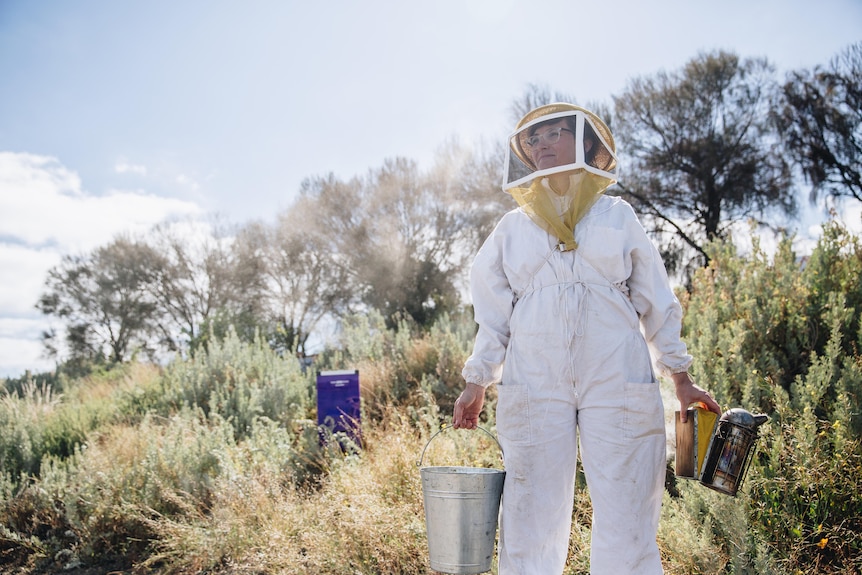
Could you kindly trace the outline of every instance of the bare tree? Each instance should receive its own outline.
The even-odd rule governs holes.
[[[220,319],[229,323],[256,323],[259,312],[257,304],[261,286],[261,266],[254,251],[243,251],[236,240],[237,230],[215,219],[208,222],[187,221],[161,224],[155,227],[150,240],[154,250],[162,255],[157,281],[152,286],[154,298],[158,304],[158,324],[164,347],[172,352],[184,350],[206,335],[203,331],[220,314]]]
[[[315,199],[317,229],[332,247],[336,264],[346,267],[345,279],[353,285],[356,301],[379,310],[393,321],[402,313],[425,326],[441,313],[457,306],[461,301],[455,284],[475,242],[469,214],[452,197],[462,199],[463,188],[452,184],[457,175],[438,164],[437,172],[421,173],[414,162],[404,159],[394,159],[385,161],[383,168],[370,171],[366,178],[343,182],[331,177],[306,181],[304,195]]]
[[[741,219],[752,219],[763,225],[769,225],[765,215],[772,213],[794,216],[797,208],[792,186],[790,168],[781,151],[780,142],[769,120],[769,112],[776,101],[772,67],[763,59],[741,60],[731,53],[717,52],[696,57],[675,73],[662,73],[632,80],[623,94],[615,99],[615,136],[630,163],[618,188],[646,216],[645,221],[656,236],[667,240],[661,247],[670,269],[706,263],[705,244],[712,239],[726,237],[732,224]]]
[[[262,302],[265,321],[270,327],[267,333],[272,347],[281,352],[295,352],[304,355],[308,338],[326,316],[337,317],[348,309],[352,294],[347,278],[347,269],[338,263],[326,240],[326,235],[316,224],[316,199],[303,195],[289,209],[280,214],[272,227],[259,223],[248,225],[240,239],[247,249],[253,248],[260,254],[264,278],[264,286]]]
[[[822,193],[835,198],[853,198],[862,202],[862,42],[850,46],[833,59],[827,67],[817,67],[809,71],[804,70],[791,73],[783,87],[784,102],[775,117],[794,160],[798,163],[808,181],[812,184],[810,199],[814,204]]]

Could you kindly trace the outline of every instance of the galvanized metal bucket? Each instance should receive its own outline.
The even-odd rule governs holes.
[[[440,467],[421,467],[428,444],[447,427],[432,435],[422,452],[419,462],[431,569],[444,573],[464,575],[483,573],[490,570],[494,554],[499,511],[505,475],[503,470],[487,468],[448,466]],[[479,428],[493,438],[499,447],[496,438],[485,429]]]

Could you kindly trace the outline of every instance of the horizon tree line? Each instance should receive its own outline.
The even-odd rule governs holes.
[[[232,226],[221,221],[162,223],[145,236],[122,235],[89,253],[65,256],[49,273],[36,307],[63,327],[42,334],[46,352],[74,369],[94,363],[122,363],[139,354],[155,360],[169,354],[187,355],[232,328],[244,339],[262,337],[278,353],[306,355],[310,338],[323,323],[374,309],[395,326],[404,319],[421,328],[465,307],[466,270],[473,255],[501,215],[516,205],[498,186],[503,148],[467,150],[452,140],[439,152],[432,167],[421,171],[414,160],[391,158],[364,176],[342,181],[331,174],[306,178],[294,202],[271,221]],[[797,217],[801,183],[810,184],[809,201],[862,201],[862,41],[845,49],[826,65],[790,72],[782,84],[776,79],[774,67],[764,58],[742,58],[725,50],[699,54],[678,70],[631,79],[622,94],[613,97],[613,106],[591,105],[611,126],[624,167],[618,184],[608,191],[631,201],[671,270],[686,279],[709,261],[707,245],[714,240],[732,240],[732,224],[747,219],[766,231],[784,232],[787,220]],[[532,84],[511,106],[514,121],[536,105],[574,98]]]

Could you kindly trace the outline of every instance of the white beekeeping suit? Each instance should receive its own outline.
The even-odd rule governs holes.
[[[553,575],[562,573],[567,555],[579,445],[593,507],[591,567],[592,575],[651,575],[663,573],[656,540],[666,463],[663,406],[653,366],[668,375],[687,371],[692,361],[680,339],[682,310],[670,287],[664,265],[628,203],[602,194],[615,181],[616,159],[613,138],[607,126],[592,113],[571,104],[551,104],[527,113],[511,138],[503,185],[520,206],[503,217],[477,254],[471,272],[472,296],[478,328],[474,349],[462,372],[466,382],[484,386],[497,384],[497,432],[505,454],[506,476],[501,513],[499,575]],[[574,157],[551,168],[542,168],[541,155],[555,153],[573,141]]]

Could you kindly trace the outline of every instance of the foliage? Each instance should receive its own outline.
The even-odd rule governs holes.
[[[146,384],[157,371],[140,364],[129,364],[67,382],[65,378],[31,378],[15,389],[10,386],[0,397],[0,470],[8,476],[14,485],[18,485],[28,477],[39,474],[43,458],[52,456],[62,458],[70,457],[77,448],[84,444],[89,433],[121,416],[132,389]]]
[[[321,369],[337,369],[347,365],[354,366],[360,371],[364,405],[369,416],[374,418],[393,405],[419,407],[427,403],[429,396],[434,397],[435,404],[449,414],[463,384],[460,373],[468,355],[475,333],[472,322],[465,314],[444,315],[426,331],[407,319],[402,319],[393,330],[388,328],[381,313],[373,312],[366,315],[353,315],[344,321],[341,340],[342,350],[324,356],[320,362]]]
[[[148,336],[155,330],[157,306],[149,290],[162,264],[160,254],[145,244],[126,237],[118,237],[109,245],[98,248],[91,254],[80,256],[64,256],[60,265],[51,270],[46,281],[46,290],[41,296],[37,306],[44,314],[57,317],[66,323],[65,343],[71,357],[97,361],[105,359],[114,363],[126,361],[139,349],[150,352]],[[45,333],[46,348],[55,355],[59,355],[62,346],[56,342],[57,334]]]
[[[771,261],[755,239],[752,254],[747,258],[738,257],[731,245],[718,243],[710,246],[711,264],[696,273],[692,292],[682,297],[688,311],[683,324],[689,345],[696,359],[694,370],[723,401],[768,411],[772,406],[770,383],[788,392],[798,377],[805,375],[812,361],[811,354],[824,355],[833,329],[830,313],[840,310],[844,314],[839,345],[842,354],[851,356],[858,351],[862,305],[862,286],[858,282],[862,269],[862,242],[834,220],[824,225],[822,236],[810,257],[798,258],[792,250],[792,237],[782,239]]]
[[[862,98],[862,42],[850,46],[832,60],[828,66],[791,72],[783,88],[782,106],[775,112],[776,121],[787,142],[789,151],[812,185],[810,199],[815,202],[822,193],[837,198],[854,198],[862,202]]]
[[[62,392],[40,384],[10,386],[2,402],[4,459],[0,482],[0,562],[23,573],[50,572],[84,565],[156,573],[323,573],[358,575],[429,574],[417,458],[424,452],[425,464],[499,465],[499,448],[482,434],[448,431],[428,441],[446,419],[462,384],[459,373],[476,332],[468,313],[444,315],[426,330],[405,318],[390,327],[380,312],[347,317],[341,340],[317,358],[316,369],[359,368],[362,388],[364,449],[342,449],[339,442],[320,444],[311,406],[313,385],[294,357],[279,357],[260,338],[250,344],[229,331],[224,338],[211,336],[207,347],[160,370],[137,364],[62,384]],[[681,294],[686,307],[686,338],[697,359],[695,374],[726,404],[739,404],[769,413],[747,481],[737,498],[715,493],[693,482],[678,482],[665,498],[658,541],[667,574],[859,574],[862,465],[860,406],[862,366],[859,355],[859,239],[832,224],[804,267],[786,238],[771,260],[756,243],[754,253],[742,258],[725,244],[713,244],[711,264],[696,276],[691,294]],[[589,561],[590,507],[587,488],[580,477],[567,573],[585,572]],[[484,427],[494,431],[493,394],[489,394]],[[63,446],[46,440],[64,433],[79,438]]]
[[[223,340],[212,338],[207,348],[185,361],[178,361],[169,365],[157,385],[152,387],[148,395],[140,400],[147,410],[167,416],[182,409],[200,409],[205,417],[221,417],[231,426],[237,439],[246,438],[251,432],[257,419],[264,418],[285,424],[305,418],[310,401],[309,380],[301,372],[299,364],[293,357],[283,358],[275,354],[259,338],[252,343],[243,342],[232,330]]]
[[[622,192],[645,217],[644,222],[661,243],[667,266],[674,271],[690,270],[708,262],[707,242],[727,237],[733,222],[755,217],[765,225],[764,214],[794,215],[796,208],[789,165],[777,148],[779,142],[768,119],[774,98],[775,83],[770,65],[765,60],[740,58],[733,54],[719,51],[694,57],[677,73],[661,72],[652,77],[638,78],[629,82],[625,93],[615,98],[615,128],[620,150],[632,160],[621,184]]]
[[[663,557],[670,566],[665,572],[672,574],[785,575],[786,571],[776,563],[768,541],[761,538],[750,527],[747,500],[740,497],[732,498],[709,490],[694,482],[682,481],[678,484],[680,496],[672,497],[665,495],[658,538]]]
[[[687,311],[684,321],[684,328],[690,351],[695,358],[694,372],[713,392],[721,403],[746,405],[750,409],[769,410],[769,403],[763,383],[764,373],[780,386],[788,388],[795,377],[807,369],[807,357],[814,347],[814,328],[807,315],[807,297],[800,266],[792,250],[790,237],[779,244],[771,262],[756,240],[749,260],[736,256],[733,246],[726,244],[714,244],[711,249],[710,265],[698,271],[694,279],[692,292],[685,300]]]
[[[858,489],[862,481],[862,442],[860,412],[862,405],[862,357],[857,353],[848,356],[841,348],[847,312],[843,306],[837,305],[826,313],[832,321],[831,335],[823,354],[812,354],[811,366],[807,374],[796,379],[789,393],[782,389],[775,389],[775,430],[766,437],[768,449],[758,465],[762,477],[753,488],[753,517],[759,530],[781,551],[782,558],[787,565],[835,568],[840,566],[852,573],[862,570],[862,497]]]
[[[261,301],[270,346],[280,352],[305,354],[308,337],[328,314],[339,315],[351,300],[353,292],[347,280],[347,271],[339,264],[337,255],[328,249],[326,236],[318,233],[314,219],[307,216],[314,210],[314,202],[308,198],[300,198],[291,209],[278,215],[276,224],[272,227],[259,223],[251,224],[244,229],[238,241],[248,250],[259,253],[263,286]]]
[[[392,326],[399,316],[407,316],[420,325],[431,325],[439,315],[456,308],[459,302],[456,283],[475,242],[470,210],[464,209],[464,196],[459,174],[461,167],[442,160],[427,173],[420,172],[416,163],[402,158],[385,161],[383,167],[370,171],[367,177],[341,181],[331,176],[306,180],[298,206],[302,208],[302,214],[314,213],[316,225],[310,233],[319,237],[317,248],[336,255],[331,263],[341,267],[353,290],[351,303],[380,311]]]
[[[687,299],[686,333],[696,359],[695,372],[726,406],[740,405],[768,413],[773,421],[763,428],[759,453],[751,468],[749,520],[773,561],[786,572],[815,573],[862,573],[862,495],[857,487],[862,483],[862,336],[858,319],[862,313],[862,292],[858,280],[862,271],[862,242],[834,221],[826,225],[822,238],[808,261],[796,259],[786,238],[771,262],[757,246],[749,258],[737,257],[728,246],[713,246],[711,264],[696,275],[692,294]]]
[[[296,201],[277,216],[274,226],[259,221],[237,228],[216,222],[165,222],[140,237],[121,236],[89,253],[66,257],[50,271],[37,307],[60,325],[42,338],[46,349],[68,373],[85,374],[88,369],[124,362],[139,354],[152,362],[191,355],[208,345],[211,335],[224,338],[230,325],[242,340],[252,342],[257,332],[281,355],[309,355],[308,338],[322,325],[330,325],[358,311],[376,310],[382,313],[391,328],[403,317],[427,329],[442,315],[459,310],[467,262],[501,216],[514,203],[497,188],[499,156],[467,148],[453,140],[440,150],[432,167],[421,171],[416,163],[403,158],[388,160],[364,177],[341,181],[332,176],[307,179]]]
[[[57,403],[49,386],[38,387],[32,383],[24,387],[22,395],[6,393],[0,398],[0,470],[16,479],[21,473],[26,475],[38,473],[43,452],[44,420],[55,408]]]
[[[416,561],[425,554],[420,488],[415,467],[415,456],[419,443],[411,423],[392,412],[380,426],[375,426],[365,435],[366,450],[362,458],[334,453],[329,456],[326,482],[316,491],[303,491],[283,482],[278,467],[271,465],[278,460],[278,452],[257,454],[252,445],[233,451],[231,474],[224,474],[213,513],[159,521],[156,525],[159,535],[155,553],[147,564],[168,563],[167,572],[200,572],[209,571],[239,573],[276,572],[288,574],[323,573],[338,575],[385,573],[428,574],[424,561]]]
[[[171,352],[194,350],[205,342],[210,331],[227,317],[239,333],[250,334],[249,341],[253,338],[255,323],[260,314],[258,302],[262,291],[260,258],[243,242],[235,239],[244,237],[235,228],[216,221],[206,223],[187,221],[160,224],[153,229],[147,240],[147,245],[161,256],[160,265],[155,271],[155,281],[148,286],[156,306],[155,318],[158,326],[159,347]],[[252,325],[251,329],[241,329],[248,324]]]

